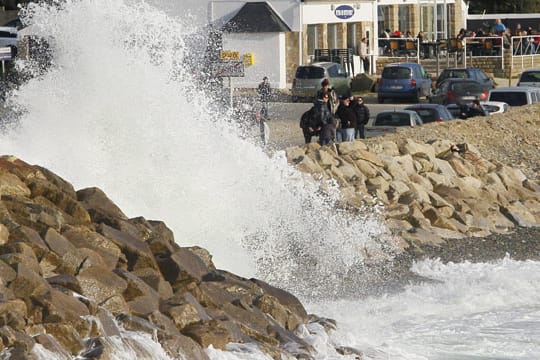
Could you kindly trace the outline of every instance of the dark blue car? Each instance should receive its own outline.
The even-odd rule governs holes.
[[[393,63],[385,66],[379,81],[378,92],[378,102],[382,103],[387,99],[406,99],[416,103],[419,102],[420,97],[428,97],[431,93],[432,81],[430,76],[421,64],[413,63]]]

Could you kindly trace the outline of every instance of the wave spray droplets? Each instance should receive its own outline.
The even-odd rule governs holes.
[[[17,129],[4,136],[0,146],[3,153],[15,155],[27,161],[40,164],[71,180],[76,188],[96,186],[104,190],[128,215],[163,220],[174,232],[176,241],[182,246],[199,245],[211,252],[218,267],[247,276],[255,276],[299,294],[314,295],[331,295],[354,283],[354,276],[362,271],[364,252],[381,247],[377,239],[384,231],[374,216],[352,216],[335,208],[336,195],[321,195],[316,184],[288,166],[282,152],[269,157],[258,147],[238,135],[238,128],[224,109],[214,105],[212,98],[199,88],[185,66],[185,55],[198,49],[186,48],[184,41],[190,27],[143,3],[117,0],[65,1],[55,7],[32,4],[27,13],[32,31],[49,40],[53,56],[51,69],[22,86],[10,101],[24,111]],[[20,62],[21,69],[31,65]]]

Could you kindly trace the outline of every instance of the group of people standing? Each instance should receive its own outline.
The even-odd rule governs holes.
[[[349,141],[353,141],[354,139],[365,138],[365,126],[367,123],[370,115],[368,107],[364,103],[363,98],[346,95],[342,95],[339,100],[339,104],[334,90],[330,88],[329,80],[324,79],[318,92],[312,108],[304,113],[300,121],[300,127],[302,128],[306,144],[311,142],[313,136],[319,136],[319,144],[326,145],[336,142]]]

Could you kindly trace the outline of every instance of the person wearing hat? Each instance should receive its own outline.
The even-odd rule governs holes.
[[[329,95],[329,100],[327,103],[329,109],[332,114],[336,113],[335,112],[338,101],[337,96],[335,92],[330,86],[329,80],[325,78],[326,79],[323,79],[321,83],[321,87],[317,92],[316,98],[319,99],[323,93],[328,93]]]
[[[257,92],[260,98],[261,104],[261,109],[260,114],[264,119],[269,120],[269,115],[268,106],[271,94],[271,88],[267,76],[263,76],[263,81],[258,85]]]
[[[350,104],[351,103],[349,95],[342,95],[340,98],[340,104],[336,111],[336,115],[340,120],[340,129],[337,130],[341,133],[341,141],[353,141],[355,136],[356,123],[356,115]],[[339,135],[338,140],[339,142]]]

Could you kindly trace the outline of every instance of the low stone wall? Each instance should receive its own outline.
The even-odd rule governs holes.
[[[481,237],[494,233],[505,233],[517,227],[540,227],[540,186],[527,178],[521,171],[499,163],[490,162],[481,157],[474,147],[466,144],[454,144],[449,141],[439,140],[429,144],[416,143],[409,139],[399,143],[386,141],[368,146],[361,141],[345,142],[323,147],[315,143],[286,150],[288,161],[299,169],[322,181],[332,179],[336,180],[341,188],[343,206],[358,207],[368,204],[382,203],[385,209],[383,213],[389,229],[404,238],[413,251],[421,251],[422,245],[436,245],[444,243],[446,239],[469,237]]]

